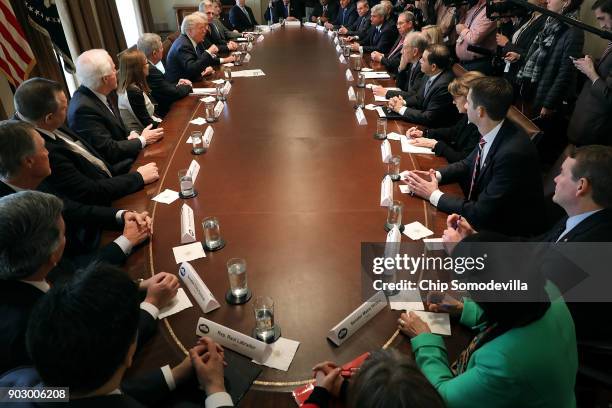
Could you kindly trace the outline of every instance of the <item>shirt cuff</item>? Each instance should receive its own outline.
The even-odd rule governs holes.
[[[593,84],[595,84],[597,81],[598,80],[601,78],[599,76],[593,80],[592,83]]]
[[[359,50],[360,54],[363,54],[363,46],[359,46]]]
[[[157,307],[150,303],[146,302],[142,302],[140,305],[140,308],[150,314],[153,318],[153,319],[157,319],[159,314],[159,310]]]
[[[359,40],[359,36],[353,36],[353,40]]]
[[[130,254],[133,247],[132,243],[123,235],[121,235],[116,239],[113,241],[119,246],[126,256]]]
[[[161,367],[161,371],[170,391],[174,391],[176,388],[176,383],[172,373],[172,371],[169,365],[164,365],[166,366]]]
[[[138,138],[141,142],[142,148],[145,148],[147,144],[146,140],[143,136],[139,136]]]
[[[430,203],[434,206],[437,207],[440,198],[443,194],[443,192],[439,190],[435,190],[431,195],[429,199]]]
[[[231,397],[228,393],[224,392],[218,392],[207,396],[205,403],[205,408],[217,408],[223,406],[234,406]]]
[[[437,171],[435,172],[437,181],[440,182],[442,178],[442,176],[440,172],[441,171]]]
[[[122,224],[124,223],[123,218],[124,213],[128,211],[126,210],[120,210],[116,213],[115,217],[118,224]]]
[[[407,108],[408,107],[404,106],[400,108],[399,113],[400,115],[404,115],[405,111],[406,113]]]

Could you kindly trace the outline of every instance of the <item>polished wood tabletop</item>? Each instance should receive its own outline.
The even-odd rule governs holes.
[[[196,321],[202,316],[249,335],[255,324],[252,301],[241,306],[229,306],[223,298],[229,287],[225,262],[232,257],[243,257],[247,263],[248,284],[254,296],[271,296],[275,303],[275,321],[281,327],[283,336],[301,343],[288,372],[265,368],[252,389],[265,393],[249,392],[243,406],[258,405],[269,392],[287,392],[312,378],[311,367],[324,359],[344,363],[367,351],[390,345],[408,351],[410,342],[395,330],[399,312],[386,308],[338,348],[326,339],[329,330],[362,303],[360,252],[361,242],[385,242],[386,208],[380,207],[380,184],[387,168],[381,161],[380,141],[374,139],[377,113],[365,110],[368,125],[358,125],[352,103],[347,96],[348,82],[345,77],[346,64],[340,64],[332,37],[314,29],[286,27],[266,34],[263,42],[255,42],[250,63],[232,69],[262,69],[266,76],[251,78],[235,78],[224,110],[219,121],[212,124],[214,135],[211,146],[204,155],[194,156],[186,141],[192,131],[207,129],[189,123],[193,118],[204,117],[204,108],[199,96],[190,96],[176,103],[162,123],[166,135],[162,141],[146,148],[137,161],[136,166],[154,160],[160,167],[160,180],[141,191],[115,203],[119,208],[149,211],[153,215],[154,233],[150,241],[131,256],[127,266],[132,277],[147,277],[160,271],[179,272],[171,248],[180,245],[180,208],[185,202],[194,210],[198,240],[203,241],[202,218],[217,216],[226,247],[191,263],[221,304],[220,308],[205,315],[189,295],[195,306],[161,321],[159,333],[136,358],[135,371],[182,360],[185,351],[196,342]],[[396,182],[393,197],[404,202],[403,223],[419,221],[440,236],[447,218],[427,202],[401,193]],[[193,159],[201,166],[195,185],[198,196],[187,200],[180,199],[169,205],[152,202],[151,198],[165,189],[179,190],[178,170],[187,168]],[[444,160],[436,156],[402,154],[399,142],[391,141],[393,153],[402,155],[402,170],[427,169],[444,165]],[[467,342],[464,334],[447,339],[450,356],[456,355]],[[389,131],[404,132],[410,125],[389,121]],[[287,393],[274,406],[294,406]],[[366,103],[373,101],[372,92],[366,89]],[[459,192],[458,186],[448,186],[443,191]]]

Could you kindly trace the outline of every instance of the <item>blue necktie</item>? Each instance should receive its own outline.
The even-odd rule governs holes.
[[[377,42],[380,35],[380,29],[378,28],[376,28],[376,32],[374,36],[373,41],[374,44],[371,45],[373,45]]]
[[[284,5],[285,12],[284,15],[285,18],[289,16],[289,11],[287,5]]]
[[[424,93],[423,97],[425,98],[427,95],[432,82],[432,78],[430,78],[426,83],[424,91]]]
[[[345,23],[346,9],[347,8],[343,9],[342,23],[343,27]]]

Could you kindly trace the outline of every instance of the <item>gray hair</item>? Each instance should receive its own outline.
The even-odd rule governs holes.
[[[199,12],[205,12],[205,7],[209,6],[210,7],[214,6],[213,2],[210,0],[204,0],[200,2],[198,8]]]
[[[0,199],[0,248],[0,279],[11,280],[17,280],[26,278],[35,274],[59,246],[61,239],[58,221],[64,205],[60,199],[52,195],[35,191],[22,191]]]
[[[0,121],[0,178],[5,179],[9,179],[17,175],[25,158],[36,154],[36,146],[32,137],[33,126],[25,122],[14,120]]]
[[[199,12],[195,12],[186,16],[185,16],[181,24],[181,33],[186,35],[188,31],[191,31],[196,25],[202,21],[207,22],[207,18],[205,14]]]
[[[357,4],[361,3],[365,3],[365,4],[369,9],[369,5],[368,0],[359,0],[355,3]]]
[[[371,14],[373,14],[380,17],[386,17],[387,13],[386,12],[386,8],[381,4],[377,4],[371,8]]]
[[[154,33],[144,33],[138,40],[137,44],[137,48],[144,53],[146,57],[150,59],[152,55],[163,47],[160,36]]]
[[[413,31],[408,34],[404,42],[404,45],[408,45],[418,49],[419,53],[423,53],[425,49],[429,46],[429,42],[427,36],[421,32],[417,32]]]
[[[79,80],[83,85],[93,90],[98,89],[102,83],[102,78],[113,73],[113,64],[107,51],[103,49],[92,49],[82,53],[77,59],[76,64],[76,73]]]
[[[405,11],[401,13],[400,13],[398,17],[399,20],[399,17],[404,16],[405,20],[408,22],[414,22],[415,20],[415,15],[410,11]]]

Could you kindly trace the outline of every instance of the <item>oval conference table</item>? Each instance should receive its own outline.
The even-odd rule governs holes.
[[[271,296],[275,302],[275,322],[281,326],[283,336],[301,342],[288,372],[265,367],[240,406],[295,406],[289,391],[311,380],[312,366],[328,359],[343,364],[365,352],[384,347],[395,347],[410,354],[409,340],[396,331],[399,312],[386,308],[338,348],[326,339],[328,331],[362,303],[360,242],[385,242],[386,208],[380,206],[380,183],[387,169],[381,160],[380,141],[374,139],[377,112],[364,110],[368,123],[360,126],[346,91],[351,84],[344,78],[348,65],[340,63],[333,39],[322,31],[304,27],[285,27],[265,34],[264,41],[254,43],[250,62],[233,70],[262,68],[266,76],[235,79],[219,121],[212,124],[215,133],[207,153],[195,157],[186,141],[192,131],[207,128],[190,124],[191,119],[205,116],[201,96],[190,96],[176,103],[162,123],[166,135],[162,141],[146,148],[137,160],[135,167],[154,160],[160,168],[160,180],[141,191],[115,203],[118,207],[150,212],[154,219],[154,235],[148,243],[131,256],[126,267],[133,278],[145,278],[161,271],[179,272],[171,249],[180,245],[180,207],[186,202],[194,211],[198,241],[203,241],[202,218],[217,216],[226,247],[191,263],[222,306],[205,316],[188,292],[194,306],[161,321],[158,333],[139,354],[129,374],[181,361],[197,339],[195,332],[197,319],[201,316],[249,335],[255,324],[252,300],[242,306],[230,306],[223,297],[229,286],[225,262],[235,256],[247,260],[248,285],[254,296]],[[418,221],[441,236],[447,215],[439,212],[426,201],[401,193],[395,182],[394,197],[404,202],[403,223]],[[165,189],[179,190],[178,170],[187,168],[193,159],[201,166],[195,185],[198,195],[188,200],[179,199],[167,206],[150,199]],[[444,166],[444,160],[433,155],[401,155],[401,170],[426,169]],[[446,339],[451,362],[469,341],[467,334],[453,323],[453,336]],[[411,124],[389,121],[388,131],[404,132]],[[401,153],[400,142],[391,141],[394,154]],[[443,191],[458,193],[458,186],[443,186]],[[372,92],[366,88],[366,104],[373,100]],[[377,71],[382,67],[364,60]],[[375,82],[394,86],[392,80]],[[213,86],[206,81],[197,86]]]

